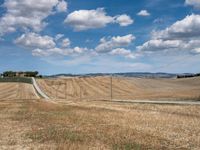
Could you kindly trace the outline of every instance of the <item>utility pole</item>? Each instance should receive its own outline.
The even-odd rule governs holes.
[[[110,91],[111,101],[113,99],[113,95],[112,82],[113,82],[112,79],[112,75],[111,73],[110,82]]]
[[[80,92],[80,100],[82,100],[82,94],[81,89],[82,91],[81,87],[81,83],[80,79],[82,78],[79,78],[79,82]]]
[[[18,97],[16,98],[21,99],[20,90],[20,85],[18,81],[18,90],[17,91],[18,95],[17,93]]]
[[[57,100],[58,89],[57,85],[58,86],[57,82],[55,85],[56,85],[56,98]]]
[[[65,82],[65,98],[67,101],[67,79]]]
[[[56,86],[56,100],[58,97],[59,88],[61,84],[59,81],[55,84]]]

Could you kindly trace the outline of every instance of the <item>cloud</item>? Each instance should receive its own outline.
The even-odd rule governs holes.
[[[36,33],[30,32],[31,33],[27,33],[23,34],[13,42],[21,46],[22,46],[31,50],[33,55],[36,56],[49,56],[53,55],[68,56],[78,55],[90,51],[86,48],[82,48],[77,46],[73,48],[70,47],[70,43],[71,43],[70,39],[66,38],[62,40],[61,45],[61,47],[57,46],[60,44],[56,43],[55,38],[52,37],[47,35],[43,36],[40,35]],[[59,37],[63,37],[62,33],[56,36]]]
[[[48,36],[41,36],[35,33],[27,33],[29,34],[24,34],[15,40],[15,44],[16,43],[25,47],[32,48],[32,54],[35,56],[45,57],[52,56],[77,56],[84,55],[93,56],[97,56],[101,53],[102,55],[102,53],[110,55],[114,55],[123,56],[123,57],[133,59],[136,55],[130,50],[123,48],[131,44],[135,37],[131,34],[123,36],[118,36],[110,38],[103,38],[100,40],[100,44],[95,48],[97,49],[91,49],[79,47],[78,46],[71,48],[70,45],[71,41],[67,38],[63,39],[61,43],[57,44],[58,43],[54,43],[53,38]],[[60,44],[60,47],[56,46]]]
[[[17,38],[14,42],[15,43],[25,47],[36,48],[51,48],[55,47],[56,44],[55,43],[52,37],[48,36],[42,36],[38,34],[34,33],[28,33],[24,34]]]
[[[35,56],[48,56],[50,54],[46,51],[38,48],[36,50],[35,48],[32,52],[32,55]]]
[[[183,41],[177,40],[167,40],[157,39],[153,39],[155,40],[150,40],[144,43],[142,46],[138,46],[137,49],[141,51],[157,51],[164,50],[168,49],[167,50],[181,47],[183,43],[181,42]]]
[[[54,39],[57,41],[58,40],[64,37],[64,34],[57,34]]]
[[[70,38],[66,38],[62,40],[62,47],[69,47],[71,43],[69,39]]]
[[[200,35],[200,27],[199,29],[200,23],[200,15],[197,15],[193,14],[188,16],[187,16],[182,20],[176,22],[172,25],[164,30],[158,31],[154,31],[152,34],[153,38],[170,39],[183,39],[199,37]]]
[[[162,24],[166,21],[162,18],[156,18],[153,22],[153,23],[158,24]]]
[[[150,13],[146,10],[142,10],[136,14],[139,16],[150,16]]]
[[[104,8],[98,8],[95,10],[81,10],[75,11],[69,14],[65,20],[64,23],[69,25],[73,27],[75,31],[81,31],[91,29],[101,28],[106,26],[108,24],[115,23],[119,23],[121,27],[122,26],[127,26],[133,23],[133,21],[129,16],[125,15],[118,16],[112,17],[113,16],[108,16],[105,11]]]
[[[50,15],[54,13],[53,8],[57,6],[57,10],[59,11],[63,11],[64,7],[63,6],[65,2],[64,1],[54,0],[47,0],[49,1],[41,0],[5,0],[4,4],[2,6],[6,9],[6,13],[1,16],[0,21],[0,36],[1,36],[7,33],[14,32],[18,29],[20,29],[25,30],[30,29],[36,32],[38,32],[42,30],[47,24],[48,23],[43,20],[46,18]]]
[[[133,58],[131,59],[135,58],[134,54],[130,51],[132,50],[128,50],[124,48],[118,48],[113,50],[109,53],[112,55],[118,55],[123,56],[127,58]]]
[[[200,47],[198,48],[193,49],[193,52],[197,54],[200,54]]]
[[[196,15],[192,14],[193,15],[187,16],[181,20],[176,22],[170,26],[163,30],[157,31],[153,31],[152,34],[152,38],[148,41],[146,42],[142,45],[137,47],[138,52],[146,52],[165,51],[185,51],[192,52],[196,51],[196,49],[200,47],[200,27],[199,29],[200,23],[200,15]]]
[[[75,47],[73,49],[74,54],[75,53],[76,53],[80,54],[85,52],[89,50],[87,48]]]
[[[66,12],[67,10],[68,5],[66,1],[62,0],[63,1],[59,1],[56,7],[57,11],[60,12]]]
[[[109,52],[115,48],[119,48],[122,47],[127,46],[133,42],[134,39],[135,41],[135,36],[131,35],[133,34],[129,34],[125,36],[119,36],[113,37],[109,39],[102,38],[100,41],[100,44],[98,45],[97,46],[95,49],[98,53],[104,53]]]
[[[75,11],[68,15],[64,22],[64,23],[68,24],[74,28],[77,31],[85,30],[90,29],[105,27],[106,25],[110,23],[114,23],[114,18],[110,16],[107,16],[105,10],[103,8],[99,8],[95,10],[81,10]]]
[[[78,55],[83,53],[89,50],[86,48],[77,47],[71,48],[63,48],[53,47],[55,48],[46,49],[42,49],[38,48],[33,50],[32,52],[33,56],[37,56],[41,57],[46,56],[56,56],[54,55],[67,56]]]
[[[131,17],[125,14],[121,15],[116,17],[116,22],[120,24],[120,26],[126,26],[130,25],[134,23],[134,21],[135,20],[131,19]]]
[[[192,7],[196,8],[200,9],[200,1],[198,0],[185,0],[185,4],[187,5],[194,6]]]

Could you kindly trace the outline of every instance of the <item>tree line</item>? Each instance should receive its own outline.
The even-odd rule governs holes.
[[[37,71],[28,71],[24,72],[20,71],[21,72],[10,71],[6,71],[2,73],[1,76],[6,77],[41,77],[43,76],[39,75],[39,72]]]
[[[198,74],[189,74],[181,75],[177,75],[177,78],[187,78],[196,77],[200,76],[200,73],[196,73]]]

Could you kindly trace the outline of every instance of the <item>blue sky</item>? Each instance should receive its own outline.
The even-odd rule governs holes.
[[[89,0],[85,1],[81,0],[48,0],[44,1],[36,0],[0,0],[0,72],[8,70],[37,70],[43,74],[72,73],[118,72],[169,72],[173,73],[194,72],[200,72],[200,0],[138,0],[134,1],[126,0],[103,0],[99,1]]]

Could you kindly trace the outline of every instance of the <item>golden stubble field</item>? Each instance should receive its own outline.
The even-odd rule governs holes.
[[[112,99],[117,99],[121,100],[125,99],[138,100],[170,100],[194,100],[200,98],[200,77],[195,78],[179,79],[161,79],[127,78],[112,77],[112,85],[110,77],[85,77],[83,78],[68,78],[46,79],[38,79],[37,81],[40,87],[49,97],[54,98],[71,100],[76,99],[82,100],[83,99],[90,100],[98,99],[107,100]]]
[[[138,150],[142,149],[153,149],[157,150],[164,149],[194,149],[198,150],[200,147],[200,106],[193,106],[159,105],[137,104],[119,104],[111,102],[89,101],[69,101],[64,104],[57,104],[40,100],[14,100],[12,101],[0,100],[0,149],[53,149],[70,149],[74,150],[81,149],[110,149],[116,150],[120,149],[129,150],[134,149]]]
[[[200,149],[200,105],[167,105],[145,104],[138,104],[118,103],[110,101],[95,101],[91,99],[79,99],[63,100],[52,98],[48,101],[38,98],[32,85],[19,83],[0,83],[0,149],[40,149],[44,150],[65,149],[70,149],[74,150],[81,149],[98,149],[129,150],[134,149],[138,150],[149,149],[170,149],[192,149],[196,150]],[[197,93],[199,78],[193,78],[193,80],[187,79],[182,80],[177,80],[171,79],[173,83],[169,81],[162,81],[158,80],[157,82],[163,85],[174,85],[173,90],[176,86],[185,85],[181,90],[190,90],[190,93]],[[147,82],[152,82],[152,79],[146,80],[143,85],[140,80],[126,79],[126,83],[137,87],[151,89],[159,89],[159,85],[152,85]],[[45,81],[39,79],[40,85]],[[96,92],[97,83],[93,88]],[[92,81],[82,81],[88,84]],[[169,86],[163,89],[167,89],[171,90]],[[76,86],[75,81],[72,86]],[[71,92],[73,98],[73,89]],[[44,84],[48,89],[50,88]]]
[[[9,100],[16,99],[38,99],[39,97],[36,93],[33,86],[31,84],[21,83],[12,83],[8,82],[10,83],[0,83],[0,99],[5,99]]]

